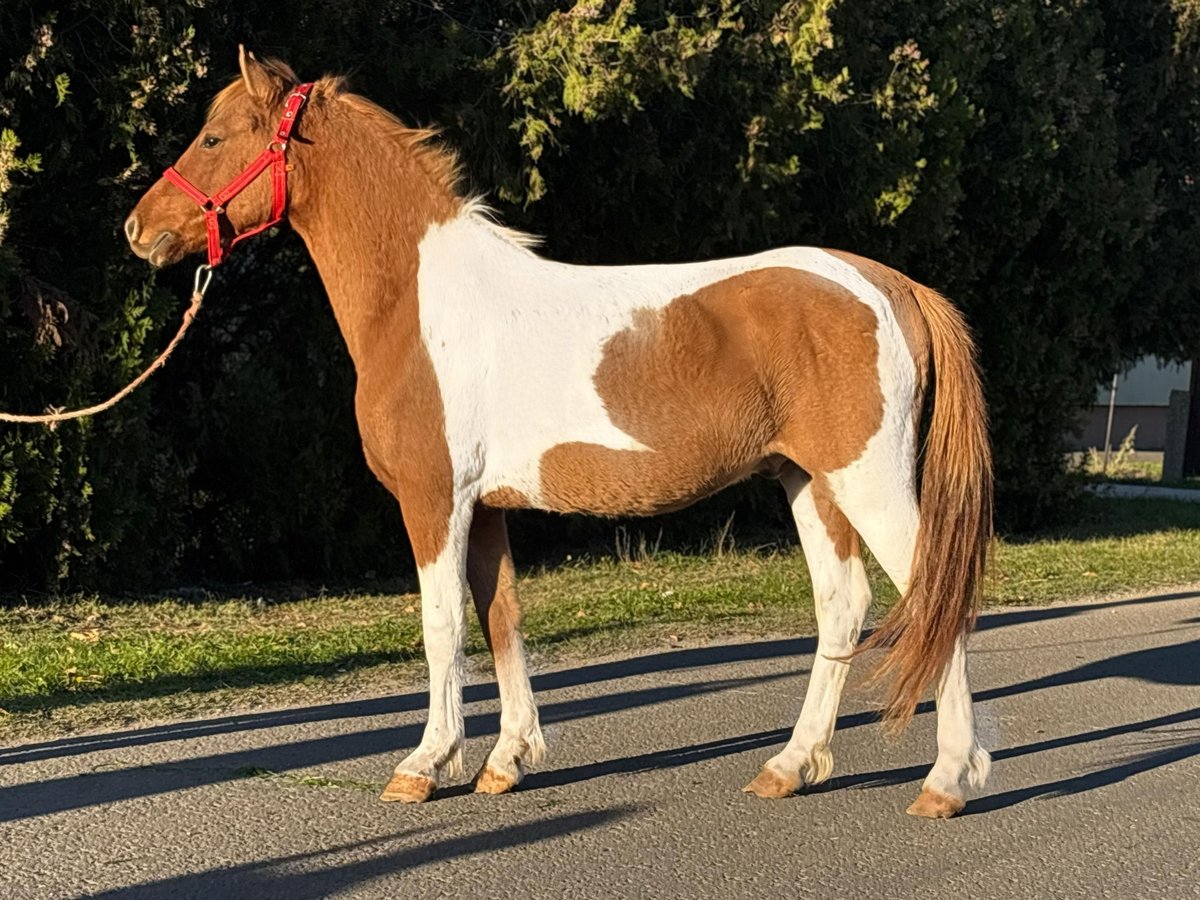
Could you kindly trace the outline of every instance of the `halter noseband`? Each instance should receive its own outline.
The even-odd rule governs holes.
[[[207,238],[208,267],[220,265],[226,252],[243,239],[259,233],[281,221],[287,208],[287,175],[286,150],[301,109],[312,86],[312,82],[297,85],[287,99],[286,105],[274,138],[265,150],[222,190],[210,197],[190,182],[172,166],[165,170],[164,177],[203,209]],[[221,241],[220,220],[228,203],[259,177],[269,167],[271,171],[273,191],[271,219],[235,236],[226,248]]]

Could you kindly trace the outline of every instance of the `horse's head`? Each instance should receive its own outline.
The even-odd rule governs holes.
[[[242,48],[240,52],[241,77],[222,91],[213,102],[203,128],[175,164],[175,169],[202,192],[211,196],[231,183],[272,141],[290,91],[298,83],[290,68],[278,61],[261,62]],[[206,230],[204,214],[197,202],[164,176],[145,193],[125,222],[124,231],[134,253],[155,266],[165,266],[206,248]],[[269,221],[272,215],[272,178],[268,170],[228,203],[221,224],[226,238]]]

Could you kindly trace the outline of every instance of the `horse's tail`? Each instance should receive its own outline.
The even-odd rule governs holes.
[[[892,675],[884,712],[885,719],[897,729],[905,727],[926,689],[942,675],[959,637],[972,629],[980,602],[987,557],[992,537],[993,475],[984,399],[974,344],[962,314],[940,294],[913,282],[912,289],[929,334],[933,373],[925,390],[933,389],[933,401],[923,448],[919,447],[919,523],[909,583],[901,598],[861,648],[889,647],[875,675]]]

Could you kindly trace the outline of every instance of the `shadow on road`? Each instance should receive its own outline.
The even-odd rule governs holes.
[[[65,738],[0,750],[0,765],[16,764],[108,749],[145,745],[200,736],[226,734],[298,724],[396,714],[426,709],[429,695],[422,691],[388,697],[325,704],[310,707],[240,714],[137,729]],[[720,665],[796,656],[814,651],[816,644],[815,637],[802,637],[657,652],[631,658],[587,665],[533,676],[533,690],[541,692],[650,674],[695,670]],[[463,701],[467,704],[496,700],[499,696],[495,682],[466,686]],[[799,667],[789,674],[806,674],[806,670]]]
[[[90,896],[128,900],[174,900],[181,897],[284,897],[294,900],[323,898],[374,879],[447,860],[493,853],[504,849],[532,844],[606,826],[635,814],[635,807],[618,808],[555,816],[528,823],[451,838],[431,839],[434,827],[429,826],[322,850],[162,879]],[[404,844],[397,850],[388,847],[394,843]],[[349,861],[339,862],[341,856],[350,856]]]
[[[1057,781],[994,794],[971,801],[966,810],[969,815],[1006,808],[1035,797],[1062,797],[1118,782],[1133,775],[1200,754],[1200,740],[1185,740],[1200,733],[1198,728],[1171,728],[1193,722],[1200,722],[1200,707],[1186,711],[997,750],[992,753],[993,761],[1002,761],[1057,749],[1141,733],[1152,735],[1156,741],[1169,746],[1113,765]],[[840,776],[821,786],[822,789],[884,787],[913,782],[923,778],[930,768],[927,764]],[[1173,729],[1161,733],[1156,729]]]
[[[1105,768],[1055,782],[989,796],[973,802],[969,808],[972,813],[1001,809],[1037,796],[1063,796],[1122,781],[1130,776],[1200,754],[1200,739],[1182,742],[1178,738],[1196,736],[1198,729],[1178,729],[1161,734],[1155,731],[1200,720],[1200,707],[1190,710],[993,751],[993,759],[998,761],[1138,733],[1147,733],[1170,745]],[[1166,647],[1134,652],[1041,678],[976,693],[977,701],[1017,695],[1046,688],[1117,677],[1184,685],[1200,685],[1200,639]],[[531,775],[523,783],[523,790],[577,783],[606,775],[663,769],[780,744],[788,739],[791,729],[780,729]],[[842,788],[891,786],[923,778],[929,769],[927,764],[837,777],[813,790],[821,792]],[[857,713],[838,717],[838,730],[854,728],[877,718],[872,714]],[[918,713],[932,712],[932,702],[920,705]]]
[[[1200,707],[1187,711],[1079,734],[1001,750],[993,754],[994,759],[1002,760],[1058,748],[1136,733],[1152,734],[1164,747],[1103,768],[1046,783],[985,796],[969,803],[966,813],[977,814],[1007,808],[1030,799],[1063,797],[1117,783],[1135,775],[1200,754],[1200,727],[1176,728],[1159,734],[1155,730],[1200,721]]]
[[[192,758],[178,763],[101,770],[78,775],[0,788],[0,822],[15,820],[238,779],[247,771],[264,769],[275,772],[309,768],[379,754],[393,754],[418,742],[424,727],[416,724],[400,727],[385,727]],[[541,710],[541,722],[551,724],[761,684],[792,675],[788,674],[722,679],[633,690],[544,705]],[[467,737],[494,734],[498,732],[498,716],[490,712],[466,716]]]
[[[534,790],[577,783],[615,774],[628,774],[668,769],[767,747],[786,741],[791,729],[778,729],[682,747],[607,760],[566,768],[528,774],[521,785],[521,790]]]
[[[108,749],[145,745],[200,736],[234,733],[296,724],[387,715],[424,709],[429,701],[424,691],[372,699],[341,702],[301,708],[241,714],[114,732],[71,737],[0,750],[0,765],[22,763]],[[538,692],[643,675],[688,670],[742,662],[787,657],[814,652],[816,641],[812,636],[658,652],[629,659],[593,664],[534,676],[533,687]],[[1164,602],[1195,597],[1197,593],[1170,593],[1115,601],[992,612],[980,617],[977,629],[985,630],[1073,616],[1099,609]],[[498,695],[495,682],[468,686],[463,693],[465,704],[495,700]],[[865,713],[839,723],[839,728],[872,722],[876,716]],[[979,700],[1002,694],[976,694]],[[933,705],[925,703],[919,711],[928,711]]]
[[[1038,622],[1071,617],[1102,609],[1113,609],[1189,599],[1200,597],[1200,592],[1188,591],[1143,596],[1113,601],[1098,601],[1091,603],[1076,603],[1009,610],[998,610],[980,616],[976,626],[976,631],[985,631],[1020,624]]]
[[[9,821],[232,780],[240,769],[264,768],[275,772],[302,769],[378,754],[393,753],[418,742],[422,727],[384,727],[257,748],[208,755],[177,763],[110,770],[0,788],[0,821]],[[397,697],[222,718],[36,744],[0,754],[0,762],[14,764],[111,748],[132,747],[202,735],[215,735],[301,723],[392,714],[424,708],[426,694],[412,693]],[[583,666],[536,677],[535,686],[541,690],[794,655],[813,650],[811,638],[739,644],[657,653],[631,659]],[[1053,674],[975,693],[980,702],[1056,687],[1119,677],[1188,687],[1200,684],[1200,641],[1196,640],[1127,653]],[[568,784],[613,774],[671,768],[769,746],[786,741],[789,730],[779,729],[530,775],[525,785],[530,789]],[[562,722],[767,683],[799,674],[788,671],[771,675],[716,679],[615,692],[544,705],[541,712],[543,723]],[[1105,769],[976,801],[973,812],[1000,809],[1033,797],[1077,793],[1200,753],[1200,740],[1149,752]],[[1170,715],[996,751],[996,760],[1195,721],[1200,710]],[[1105,604],[1004,611],[985,615],[980,627],[989,628],[1074,615],[1090,609],[1174,600],[1193,594],[1166,594]],[[908,782],[924,774],[925,766],[839,777],[822,789]],[[467,736],[495,734],[499,720],[494,713],[479,713],[466,717]],[[839,716],[838,729],[854,728],[876,720],[873,712]],[[468,703],[494,699],[495,687],[490,684],[468,688]],[[933,704],[925,703],[917,711],[930,712]]]

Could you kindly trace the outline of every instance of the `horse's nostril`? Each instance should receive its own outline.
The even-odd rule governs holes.
[[[140,226],[136,214],[129,216],[125,223],[124,227],[125,235],[130,242],[136,241],[140,231]]]

